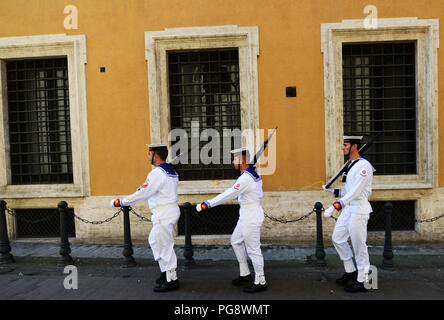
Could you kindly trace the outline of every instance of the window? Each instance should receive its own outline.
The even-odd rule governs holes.
[[[405,201],[389,201],[392,205],[391,222],[391,231],[415,231],[415,201],[411,200]],[[385,231],[385,224],[386,218],[384,205],[388,202],[386,201],[370,201],[373,210],[368,221],[368,231]]]
[[[373,182],[373,189],[378,190],[396,189],[400,190],[433,188],[437,186],[438,180],[438,104],[438,71],[437,50],[439,46],[439,21],[435,19],[397,18],[379,18],[378,28],[370,30],[365,28],[364,20],[344,20],[338,23],[321,23],[321,49],[324,61],[325,150],[326,154],[326,180],[330,179],[344,163],[344,157],[340,149],[343,134],[358,134],[368,136],[378,132],[383,133],[367,154],[377,170]]]
[[[256,131],[259,127],[259,116],[257,74],[257,60],[259,53],[259,35],[257,27],[239,27],[235,25],[222,26],[179,28],[170,28],[160,31],[145,32],[145,43],[148,78],[150,125],[150,143],[168,142],[171,128],[192,126],[197,119],[201,129],[212,128],[218,130],[234,127],[254,133],[241,137],[242,145],[252,150],[258,150],[257,144],[262,144],[262,139]],[[179,168],[180,177],[179,186],[179,194],[200,194],[219,193],[232,186],[234,179],[230,169],[217,165],[206,165],[206,169],[199,165]],[[205,74],[205,55],[216,55],[209,66],[221,68],[219,72]],[[189,62],[188,66],[182,65],[180,72],[185,73],[182,77],[178,75],[181,55]],[[176,71],[169,63],[175,60],[176,55],[178,60]],[[184,181],[195,175],[202,180]],[[197,70],[185,69],[193,67],[193,63]],[[204,175],[203,170],[212,172]],[[196,73],[194,79],[189,73]],[[168,88],[172,83],[174,88]],[[172,74],[170,80],[170,67]],[[175,156],[171,154],[170,159]]]
[[[12,179],[11,184],[73,183],[69,107],[69,93],[67,63],[67,58],[37,59],[7,61],[6,65],[7,69],[8,107],[11,174]]]
[[[58,209],[15,209],[16,219],[16,239],[27,238],[60,238],[60,214]],[[67,233],[69,237],[76,237],[75,228],[74,208],[67,208],[65,217],[66,221]]]
[[[373,165],[376,169],[375,175],[392,175],[417,174],[416,137],[416,90],[415,67],[415,42],[405,42],[354,44],[342,44],[343,72],[343,100],[344,134],[370,136],[381,133],[374,145],[366,152],[365,156]]]
[[[170,113],[171,129],[185,129],[189,140],[188,146],[191,146],[192,121],[199,123],[199,131],[207,129],[216,129],[220,137],[224,137],[224,130],[241,129],[239,69],[238,49],[220,49],[211,50],[168,52],[170,103]],[[175,166],[181,180],[230,179],[238,177],[232,165],[223,159],[224,152],[222,143],[220,143],[220,164],[179,164]],[[200,141],[200,148],[208,142]],[[235,144],[234,137],[232,137],[231,146]],[[177,141],[171,141],[172,145]]]
[[[7,199],[19,198],[64,197],[84,197],[90,194],[89,162],[85,72],[86,56],[86,36],[80,35],[53,34],[18,37],[0,37],[0,195]]]
[[[239,217],[239,204],[225,204],[213,208],[205,212],[205,214],[200,214],[194,211],[193,212],[195,213],[190,215],[190,227],[192,235],[227,235],[232,234],[237,224]],[[185,224],[183,210],[183,206],[180,206],[181,213],[178,223],[178,235],[185,235]]]

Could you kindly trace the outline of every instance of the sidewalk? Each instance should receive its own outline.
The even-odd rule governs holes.
[[[17,257],[59,257],[60,244],[57,242],[37,242],[18,240],[20,241],[11,241],[12,254]],[[73,243],[70,245],[72,258],[106,258],[115,259],[122,258],[123,245],[113,244],[89,244]],[[308,256],[315,254],[315,247],[311,246],[284,246],[262,245],[262,252],[265,260],[270,261],[286,261],[288,260],[305,261]],[[236,260],[234,253],[231,246],[193,246],[194,260],[211,260],[215,261],[224,260]],[[444,246],[431,245],[429,246],[394,246],[393,249],[394,256],[417,255],[444,255]],[[148,244],[141,244],[137,245],[133,245],[134,254],[133,255],[135,259],[140,258],[149,260],[153,259],[152,252]],[[368,246],[369,255],[379,256],[382,258],[383,250],[383,246]],[[184,247],[175,245],[175,251],[178,258],[184,258]],[[324,252],[328,255],[336,255],[335,247],[326,247]]]
[[[394,247],[394,258],[395,268],[391,270],[384,270],[380,268],[382,260],[382,247],[369,247],[371,264],[378,267],[378,289],[358,294],[349,294],[335,284],[335,279],[343,273],[342,263],[332,247],[326,248],[327,268],[318,268],[313,264],[315,247],[264,246],[265,269],[269,291],[251,295],[243,293],[241,288],[231,286],[231,280],[238,275],[238,266],[231,247],[194,247],[195,267],[184,268],[183,247],[177,245],[176,252],[178,259],[178,274],[181,285],[180,290],[162,294],[154,293],[152,289],[160,271],[153,259],[148,245],[134,245],[134,257],[139,266],[122,270],[121,266],[123,245],[97,245],[71,244],[72,256],[78,271],[78,290],[66,290],[63,285],[66,274],[55,266],[59,256],[59,245],[55,243],[34,243],[13,241],[11,245],[13,254],[16,260],[16,264],[0,266],[0,299],[11,300],[33,300],[37,299],[60,300],[128,300],[214,300],[295,300],[338,299],[345,300],[366,299],[444,299],[444,246]]]

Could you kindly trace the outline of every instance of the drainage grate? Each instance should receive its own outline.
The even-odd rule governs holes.
[[[221,205],[200,213],[194,212],[191,216],[191,235],[212,235],[231,234],[236,226],[239,216],[239,205]],[[178,224],[179,235],[184,235],[184,223],[183,206],[180,207],[181,215]]]
[[[16,230],[17,238],[47,238],[60,237],[60,217],[58,209],[15,209],[16,217]],[[69,237],[75,237],[74,208],[67,208],[66,212],[67,230]]]
[[[393,206],[391,217],[391,229],[394,231],[402,231],[415,230],[415,201],[390,201]],[[384,206],[387,201],[370,201],[373,209],[373,213],[371,213],[370,218],[368,222],[368,231],[385,231],[385,217]]]

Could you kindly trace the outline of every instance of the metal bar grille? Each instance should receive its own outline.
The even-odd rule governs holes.
[[[221,205],[201,213],[194,212],[190,217],[191,235],[201,235],[232,234],[236,226],[239,216],[239,205]],[[183,206],[180,206],[181,214],[178,223],[178,231],[179,235],[184,235],[185,233]]]
[[[171,129],[185,129],[189,139],[188,146],[191,150],[191,137],[197,135],[192,124],[199,123],[199,135],[206,129],[216,129],[221,139],[224,135],[224,129],[241,129],[238,49],[217,49],[213,50],[185,51],[168,52],[170,108]],[[199,158],[199,164],[177,164],[175,168],[183,180],[232,179],[238,175],[233,169],[231,164],[223,164],[227,162],[223,158],[224,152],[222,140],[220,140],[220,164],[203,164]],[[239,137],[228,137],[231,146],[240,148],[240,134]],[[209,142],[200,141],[200,149]]]
[[[402,231],[415,230],[415,201],[407,200],[409,201],[390,201],[393,206],[391,217],[391,229],[394,231]],[[385,231],[385,221],[386,217],[385,215],[384,206],[387,201],[370,201],[373,211],[370,215],[367,227],[368,231]]]
[[[43,238],[60,237],[60,214],[58,209],[15,209],[16,216],[17,238]],[[75,233],[74,208],[67,208],[66,214],[67,232],[69,237],[75,237]]]
[[[415,55],[415,42],[402,42],[354,44],[344,44],[342,48],[343,60],[343,88],[344,134],[369,136],[382,132],[381,136],[367,152],[365,156],[375,167],[377,175],[392,175],[417,174],[416,136],[417,126]]]
[[[15,60],[6,62],[7,72],[8,103],[11,173],[11,184],[32,184],[73,183],[69,103],[69,94],[67,58],[53,58],[51,59]]]

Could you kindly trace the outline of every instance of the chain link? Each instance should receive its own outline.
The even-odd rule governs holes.
[[[422,219],[424,220],[419,219],[415,219],[415,222],[419,223],[428,222],[432,222],[437,220],[443,217],[444,217],[444,214],[441,215],[436,217],[435,217],[427,219]]]
[[[144,221],[149,222],[153,222],[148,218],[138,214],[131,206],[130,208],[130,212],[132,213],[139,218]]]
[[[89,224],[92,224],[97,225],[109,222],[118,216],[122,212],[122,208],[120,208],[113,216],[102,221],[90,221],[86,219],[80,217],[74,214],[74,217],[82,222]]]
[[[284,224],[288,223],[292,223],[296,222],[301,221],[307,218],[315,212],[315,209],[314,209],[308,213],[304,215],[299,218],[292,220],[286,220],[277,218],[270,216],[265,213],[264,212],[265,217],[266,217],[271,220],[275,222],[283,223]]]

